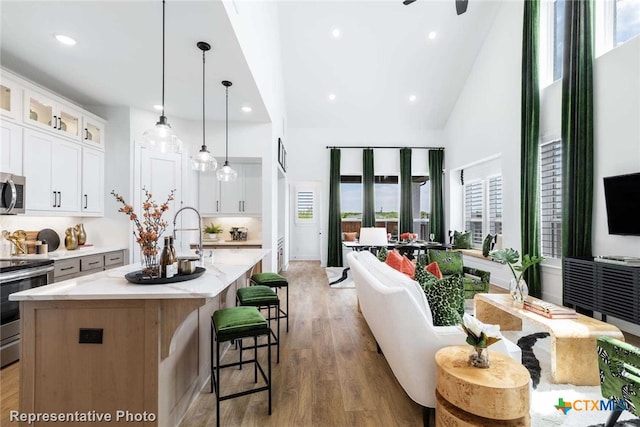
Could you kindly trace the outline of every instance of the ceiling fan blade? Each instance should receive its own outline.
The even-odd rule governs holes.
[[[457,0],[455,1],[456,7],[457,15],[460,15],[466,12],[468,4],[468,0]]]

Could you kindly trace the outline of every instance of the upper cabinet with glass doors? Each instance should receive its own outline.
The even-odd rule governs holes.
[[[34,91],[28,90],[24,90],[24,112],[23,119],[24,123],[38,127],[42,129],[53,131],[62,136],[68,137],[75,140],[80,140],[84,133],[82,129],[82,116],[81,112],[64,103],[56,101],[52,98],[46,96]]]
[[[87,145],[104,151],[105,133],[105,121],[92,115],[85,114],[84,113],[83,117],[82,141]]]
[[[3,75],[0,75],[0,114],[4,117],[14,119],[19,119],[20,103],[21,99],[20,95],[21,89],[17,83]]]

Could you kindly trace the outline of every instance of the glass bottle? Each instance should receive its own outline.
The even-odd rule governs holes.
[[[173,277],[172,258],[170,243],[170,237],[164,237],[164,246],[161,255],[160,259],[161,277],[164,278],[169,278]]]
[[[173,273],[172,275],[174,276],[178,274],[178,262],[176,250],[173,243],[173,237],[169,235],[169,245],[171,256],[171,268]]]

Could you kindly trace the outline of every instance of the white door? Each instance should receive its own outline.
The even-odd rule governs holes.
[[[243,165],[244,181],[244,192],[242,204],[242,212],[249,214],[262,214],[262,186],[261,188],[262,180],[262,169],[261,164],[247,163]]]
[[[23,129],[22,127],[2,119],[0,122],[0,171],[17,175],[23,175],[22,164]]]
[[[292,213],[290,258],[296,260],[321,260],[321,238],[320,231],[321,229],[320,182],[301,182],[292,184],[291,200],[292,204]]]
[[[204,172],[198,173],[199,185],[198,197],[199,199],[199,210],[202,215],[215,215],[220,213],[220,198],[219,193],[220,183],[217,179],[215,171]]]
[[[28,187],[25,196],[26,206],[26,210],[52,211],[56,209],[57,203],[57,194],[53,193],[51,180],[52,176],[52,148],[54,137],[44,133],[28,129],[25,129],[24,133],[23,150],[23,171]]]
[[[55,140],[52,149],[52,181],[53,189],[58,192],[58,201],[57,205],[59,210],[70,212],[80,212],[81,186],[81,148],[79,144],[59,140]]]

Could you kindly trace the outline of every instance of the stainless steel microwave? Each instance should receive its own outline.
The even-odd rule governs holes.
[[[25,213],[25,201],[26,189],[25,185],[26,181],[25,177],[6,173],[0,173],[0,214],[18,214]]]

